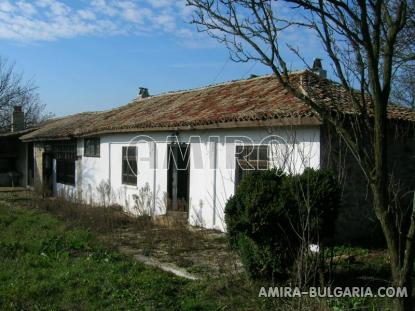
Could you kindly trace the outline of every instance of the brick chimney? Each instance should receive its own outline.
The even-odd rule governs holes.
[[[323,61],[319,58],[315,58],[313,64],[312,68],[312,72],[313,72],[319,76],[324,79],[327,77],[327,71],[323,69],[322,62]]]
[[[14,106],[14,110],[12,114],[11,130],[12,132],[16,132],[24,129],[24,113],[22,109],[22,106]]]
[[[137,97],[138,99],[142,99],[146,98],[150,96],[149,93],[148,89],[143,87],[140,87],[139,89],[139,93]]]

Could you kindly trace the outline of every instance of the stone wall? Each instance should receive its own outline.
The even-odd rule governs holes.
[[[321,159],[322,167],[333,169],[342,187],[342,201],[337,221],[335,238],[337,242],[348,244],[358,244],[375,247],[384,244],[383,236],[377,219],[372,208],[371,192],[367,181],[358,163],[344,143],[333,130],[324,124],[321,131],[321,147]],[[412,125],[398,124],[390,124],[388,139],[388,163],[389,171],[393,178],[393,188],[391,193],[398,194],[400,201],[391,203],[399,204],[400,208],[408,208],[412,202],[412,197],[415,186],[415,168],[413,164],[415,155],[415,148],[414,129]]]

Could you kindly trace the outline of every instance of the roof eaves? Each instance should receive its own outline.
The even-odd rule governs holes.
[[[79,133],[78,137],[87,137],[105,134],[139,132],[172,131],[189,131],[196,130],[219,129],[242,128],[262,127],[279,126],[314,126],[321,125],[322,123],[321,119],[316,116],[298,116],[292,117],[267,119],[247,120],[230,120],[222,122],[207,122],[196,124],[176,124],[164,125],[160,124],[154,125],[146,125],[123,127],[109,127],[101,128],[95,131]]]
[[[0,138],[16,137],[20,137],[37,130],[39,128],[37,127],[35,128],[31,128],[18,131],[12,132],[2,133],[0,134]]]

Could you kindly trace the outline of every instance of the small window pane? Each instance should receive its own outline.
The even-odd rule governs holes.
[[[268,147],[266,146],[258,146],[258,160],[262,160],[267,161],[268,159]]]
[[[246,174],[255,170],[264,170],[268,169],[268,145],[261,145],[257,146],[236,146],[236,154],[235,181],[235,186],[237,186],[240,182],[246,175]]]
[[[136,155],[136,149],[137,148],[133,147],[129,146],[131,147],[122,147],[125,148],[126,152],[123,153],[125,154],[129,157],[135,157]]]
[[[137,151],[136,147],[123,147],[122,150],[122,182],[123,184],[132,185],[136,185],[137,183],[137,164],[136,151]]]
[[[76,146],[76,141],[62,141],[53,143],[49,146],[48,147],[52,149],[53,154],[56,159],[71,160],[75,160],[76,158],[77,151]]]
[[[100,138],[85,138],[84,141],[84,156],[89,157],[100,157]]]
[[[57,159],[56,162],[56,175],[57,183],[65,184],[70,185],[75,185],[75,160]]]

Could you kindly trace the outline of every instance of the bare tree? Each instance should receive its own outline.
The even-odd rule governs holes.
[[[415,109],[415,10],[414,3],[412,2],[408,4],[408,14],[406,26],[404,28],[399,34],[397,39],[396,54],[396,65],[394,71],[394,78],[392,82],[392,86],[391,101],[396,104],[400,104]]]
[[[9,131],[11,127],[11,116],[14,106],[22,106],[23,110],[25,113],[25,126],[28,127],[32,126],[50,117],[51,115],[45,113],[45,105],[40,102],[37,88],[31,80],[24,80],[23,74],[17,72],[14,63],[10,63],[7,59],[0,57],[0,131],[2,132]]]
[[[411,279],[414,261],[415,208],[411,213],[409,229],[402,232],[396,222],[396,209],[390,208],[390,200],[388,192],[389,176],[387,153],[387,140],[388,126],[387,109],[396,72],[410,59],[413,51],[412,47],[404,42],[405,34],[412,20],[408,13],[413,6],[413,2],[409,0],[351,0],[280,0],[187,0],[187,4],[194,8],[193,24],[228,47],[232,59],[239,62],[258,61],[270,68],[276,78],[287,90],[314,110],[328,124],[334,128],[355,158],[370,186],[373,199],[373,208],[382,228],[390,256],[392,280],[394,286],[407,287],[409,294],[412,288]],[[308,75],[306,83],[298,80],[298,75],[291,74],[287,65],[287,54],[290,53],[305,60],[300,50],[283,41],[285,31],[294,27],[301,31],[305,28],[315,34],[332,64],[334,73],[340,83],[332,85],[331,90],[322,96],[320,86],[326,82],[314,75]],[[411,299],[396,299],[395,304],[396,310],[411,309]],[[348,111],[353,113],[344,114],[338,107],[339,103],[348,105]],[[288,9],[292,14],[285,14]]]
[[[408,107],[415,110],[415,66],[409,65],[404,67],[406,68],[397,74],[393,84],[391,95],[391,102]]]

